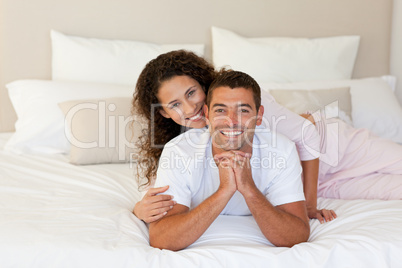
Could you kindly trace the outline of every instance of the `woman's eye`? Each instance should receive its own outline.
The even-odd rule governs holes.
[[[195,90],[193,90],[189,92],[188,95],[188,96],[192,96],[195,92]]]
[[[171,105],[172,110],[173,108],[177,108],[179,105],[179,103],[175,103]]]
[[[224,110],[222,109],[218,109],[216,110],[215,111],[215,112],[220,113],[224,112]]]

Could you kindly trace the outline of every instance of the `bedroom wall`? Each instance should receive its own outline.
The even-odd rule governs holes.
[[[249,37],[274,36],[317,37],[340,35],[357,34],[362,37],[354,73],[355,78],[389,74],[389,58],[392,4],[392,0],[267,0],[205,0],[201,1],[191,0],[172,0],[168,1],[152,0],[145,1],[135,0],[120,0],[116,1],[104,0],[37,0],[33,1],[19,0],[0,0],[0,132],[13,130],[16,117],[7,95],[4,85],[12,80],[30,78],[51,79],[51,56],[49,32],[52,28],[67,34],[101,38],[128,39],[160,43],[175,43],[182,42],[207,44],[207,56],[210,55],[210,26],[214,25],[232,30]]]
[[[402,105],[402,0],[394,0],[393,3],[392,29],[391,47],[390,68],[390,73],[397,77],[396,93],[395,93],[401,105]]]

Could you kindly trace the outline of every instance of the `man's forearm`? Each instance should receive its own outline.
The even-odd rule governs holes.
[[[161,249],[178,250],[182,249],[190,245],[198,239],[219,215],[233,195],[234,194],[219,190],[205,200],[198,206],[192,210],[183,212],[169,216],[169,214],[165,217],[158,221],[150,224],[149,229],[150,241],[150,245]],[[173,208],[171,212],[175,213],[175,208]]]
[[[276,246],[281,246],[290,247],[298,243],[306,242],[310,233],[310,227],[306,216],[304,202],[300,203],[298,202],[292,203],[290,208],[300,212],[301,208],[304,212],[300,213],[300,217],[287,212],[281,209],[282,206],[274,207],[258,189],[256,189],[244,196],[248,206],[252,214],[265,237]]]

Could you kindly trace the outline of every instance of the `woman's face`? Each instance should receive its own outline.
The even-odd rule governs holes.
[[[180,125],[193,128],[201,128],[206,126],[205,116],[203,112],[203,108],[206,96],[203,89],[199,83],[191,77],[183,75],[184,76],[176,76],[162,83],[158,92],[157,97],[163,108],[159,111],[165,118],[170,118],[175,122]]]

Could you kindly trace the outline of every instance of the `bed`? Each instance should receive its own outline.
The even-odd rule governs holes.
[[[332,222],[321,224],[316,220],[311,221],[311,235],[308,242],[297,245],[292,248],[277,248],[269,244],[260,231],[252,217],[220,216],[200,239],[188,248],[179,252],[155,249],[149,246],[147,225],[136,218],[131,212],[134,204],[140,197],[133,175],[135,171],[130,163],[120,164],[105,164],[82,166],[72,166],[64,155],[52,156],[27,155],[19,156],[0,151],[0,167],[2,172],[0,201],[1,227],[0,231],[2,267],[219,267],[264,267],[269,266],[286,267],[399,267],[402,261],[402,201],[357,200],[351,201],[341,200],[319,199],[318,204],[335,210],[340,217]],[[2,133],[1,138],[2,145],[10,137],[10,133]]]
[[[133,207],[141,197],[136,176],[137,148],[133,145],[144,127],[141,119],[131,114],[131,99],[136,78],[147,61],[161,53],[175,49],[187,49],[204,56],[218,67],[227,65],[247,72],[257,79],[264,91],[269,92],[291,110],[319,108],[355,126],[369,129],[375,134],[402,144],[402,109],[395,95],[395,77],[389,76],[389,54],[391,1],[325,1],[260,0],[251,5],[245,1],[203,1],[182,12],[185,2],[178,0],[167,3],[156,1],[122,1],[118,4],[94,1],[37,1],[33,3],[3,0],[0,7],[5,23],[0,29],[2,57],[0,79],[0,193],[0,251],[1,267],[275,267],[400,267],[402,262],[402,200],[342,200],[318,198],[318,207],[336,210],[338,219],[324,224],[310,219],[311,234],[308,242],[299,244],[291,248],[275,247],[266,240],[252,217],[220,216],[194,244],[178,252],[155,249],[150,246],[147,225],[132,214]],[[248,60],[253,56],[267,59],[256,62]],[[276,62],[271,66],[263,66],[264,62]],[[239,15],[251,21],[239,20]]]

